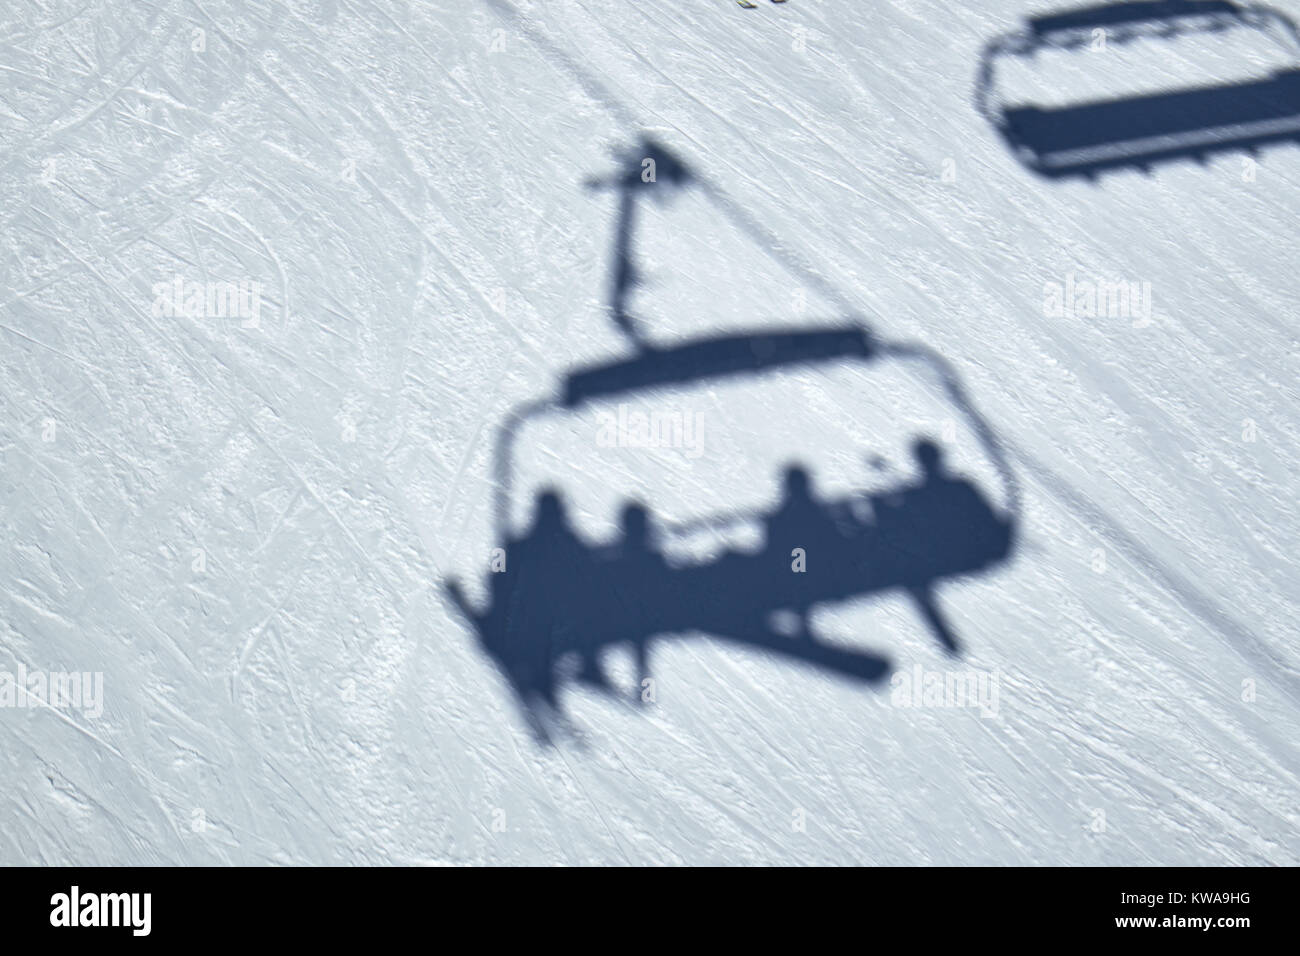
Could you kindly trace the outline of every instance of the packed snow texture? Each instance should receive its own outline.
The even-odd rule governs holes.
[[[59,701],[0,707],[0,863],[88,864],[533,863],[1300,864],[1300,585],[1293,554],[1300,539],[1299,144],[1052,182],[1025,168],[975,106],[974,85],[985,45],[1046,8],[1029,0],[766,3],[566,0],[13,3],[0,12],[0,673],[103,672],[102,714]],[[947,361],[1005,451],[1023,498],[1012,559],[937,589],[965,655],[946,657],[909,600],[890,592],[816,608],[816,627],[830,639],[888,656],[900,675],[973,671],[997,680],[997,709],[902,705],[897,693],[696,634],[654,645],[654,702],[638,704],[574,686],[563,693],[571,731],[542,744],[443,588],[452,577],[486,600],[499,434],[514,410],[555,395],[568,372],[630,354],[607,309],[618,195],[594,186],[647,137],[673,152],[697,178],[638,206],[632,311],[652,343],[857,320],[883,340],[922,344]],[[557,484],[594,540],[613,534],[618,503],[636,495],[681,521],[730,505],[771,508],[783,461],[807,461],[828,494],[849,490],[866,451],[902,481],[915,435],[953,438],[956,466],[996,500],[996,479],[951,403],[925,376],[883,363],[856,373],[804,368],[775,382],[700,384],[670,400],[704,416],[704,453],[599,447],[590,426],[558,414],[519,438],[517,489]],[[1235,76],[1278,55],[1233,35],[1047,55],[1010,66],[1000,77],[1047,98]],[[1051,314],[1048,283],[1149,282],[1150,316]],[[157,299],[175,281],[259,283],[256,315],[169,315]],[[526,526],[530,499],[520,497],[509,520]]]

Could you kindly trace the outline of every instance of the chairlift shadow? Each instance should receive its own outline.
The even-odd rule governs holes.
[[[635,282],[631,224],[636,204],[653,185],[641,176],[644,158],[655,159],[655,189],[685,188],[698,180],[679,159],[652,141],[643,141],[616,175],[591,185],[619,191],[619,206],[610,276],[610,318],[633,342],[627,358],[569,372],[554,399],[535,402],[512,415],[499,433],[495,465],[494,523],[505,566],[488,574],[488,606],[476,609],[456,580],[446,582],[447,595],[476,632],[479,644],[505,675],[538,739],[549,740],[553,726],[564,726],[562,688],[570,679],[625,700],[640,700],[653,643],[696,636],[731,642],[872,686],[889,675],[890,661],[871,652],[827,642],[809,624],[814,607],[891,590],[909,596],[945,651],[959,655],[962,644],[935,596],[941,582],[995,567],[1012,554],[1019,509],[1018,489],[992,431],[973,408],[946,363],[923,347],[884,342],[856,323],[703,338],[670,347],[653,346],[640,337],[627,297]],[[914,362],[936,376],[935,385],[967,421],[1003,481],[1003,505],[997,508],[974,483],[948,470],[940,443],[918,434],[913,443],[919,480],[881,493],[862,492],[828,499],[804,464],[788,463],[780,502],[769,513],[743,515],[764,529],[759,550],[728,550],[709,562],[677,566],[665,558],[664,538],[693,530],[659,520],[638,500],[625,501],[616,537],[593,545],[577,536],[561,491],[548,487],[536,496],[529,530],[517,535],[510,529],[516,438],[524,425],[542,415],[577,410],[613,396],[846,361],[869,365],[884,361]],[[609,647],[631,651],[637,686],[617,688],[601,662]],[[739,516],[718,515],[708,520],[727,521]]]
[[[1229,151],[1255,153],[1267,145],[1300,141],[1300,64],[1249,81],[1209,85],[1054,107],[1031,104],[1009,106],[998,104],[997,67],[1006,57],[1028,57],[1047,49],[1075,51],[1087,45],[1096,31],[1120,45],[1140,36],[1171,40],[1186,34],[1250,30],[1263,34],[1300,57],[1300,33],[1292,19],[1266,6],[1240,5],[1229,0],[1136,0],[1060,11],[1029,18],[1022,30],[998,37],[984,48],[978,72],[974,102],[1023,165],[1045,179],[1079,176],[1095,181],[1101,173],[1126,168],[1150,172],[1156,165],[1182,159],[1205,163],[1211,155]]]

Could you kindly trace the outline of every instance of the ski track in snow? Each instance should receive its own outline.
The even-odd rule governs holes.
[[[1045,6],[1002,0],[970,10],[915,0],[873,6],[793,1],[748,12],[725,0],[684,4],[304,0],[258,3],[158,1],[96,5],[19,3],[0,13],[0,342],[0,669],[103,671],[103,716],[53,707],[1,708],[0,863],[1299,863],[1300,714],[1293,543],[1300,539],[1295,240],[1300,146],[1265,148],[1251,183],[1234,153],[1086,181],[1046,182],[1020,167],[972,104],[982,47]],[[853,315],[890,342],[920,343],[942,356],[1008,452],[1024,498],[1020,547],[1008,565],[939,588],[967,658],[947,660],[907,602],[891,594],[817,611],[819,630],[912,667],[997,671],[1000,712],[892,707],[890,695],[700,636],[655,645],[656,704],[640,708],[574,690],[567,697],[576,734],[547,749],[534,742],[504,682],[441,591],[454,573],[479,595],[492,536],[493,446],[511,410],[553,394],[564,372],[627,352],[605,315],[615,198],[583,187],[645,134],[680,154],[703,183],[646,212],[636,246],[646,278],[632,305],[656,341]],[[1155,321],[1044,317],[1043,284],[1070,274],[1151,281]],[[260,324],[154,315],[152,287],[173,277],[262,283]],[[782,435],[776,396],[727,437],[758,450]],[[1224,67],[1171,46],[1146,81]],[[594,460],[565,462],[575,496],[610,479]],[[739,489],[774,481],[741,454],[723,478]],[[934,392],[932,377],[916,373],[894,398]],[[887,410],[935,430],[929,411]]]

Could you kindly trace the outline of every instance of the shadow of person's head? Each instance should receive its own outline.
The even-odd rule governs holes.
[[[923,438],[916,441],[913,446],[913,455],[923,474],[927,480],[941,476],[944,470],[942,450],[938,444],[929,438]]]
[[[629,502],[622,510],[620,518],[620,525],[623,543],[625,547],[638,548],[644,548],[648,546],[650,533],[649,528],[649,513],[646,507],[640,502]]]

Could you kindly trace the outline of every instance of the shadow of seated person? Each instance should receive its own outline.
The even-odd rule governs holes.
[[[655,548],[651,536],[649,513],[642,504],[633,501],[624,507],[621,517],[621,535],[613,547],[605,551],[592,582],[591,592],[593,627],[600,636],[600,644],[629,644],[635,656],[635,678],[638,684],[649,674],[648,645],[652,637],[672,627],[681,612],[674,606],[680,595],[674,595],[673,575],[660,551]]]
[[[751,585],[758,600],[770,607],[791,609],[799,616],[795,637],[808,638],[807,615],[813,603],[844,596],[852,569],[852,540],[842,519],[838,519],[827,504],[815,498],[808,472],[793,465],[784,471],[782,498],[776,509],[764,519],[766,542],[761,557],[762,573]]]
[[[565,649],[577,645],[588,604],[583,588],[590,579],[591,554],[572,531],[562,501],[554,491],[548,490],[538,495],[535,522],[523,536],[507,543],[505,569],[489,575],[490,605],[484,613],[475,613],[455,580],[448,582],[448,592],[461,610],[475,625],[481,646],[503,667],[522,699],[531,703],[539,698],[556,708],[555,659]]]
[[[910,593],[927,622],[950,653],[958,651],[957,641],[934,603],[933,588],[939,579],[977,570],[1006,555],[1010,542],[1010,526],[999,518],[972,482],[948,474],[938,444],[924,439],[915,443],[914,454],[922,472],[919,482],[895,494],[873,498],[876,521],[875,545],[879,552],[864,558],[870,574],[881,587],[900,586]]]

